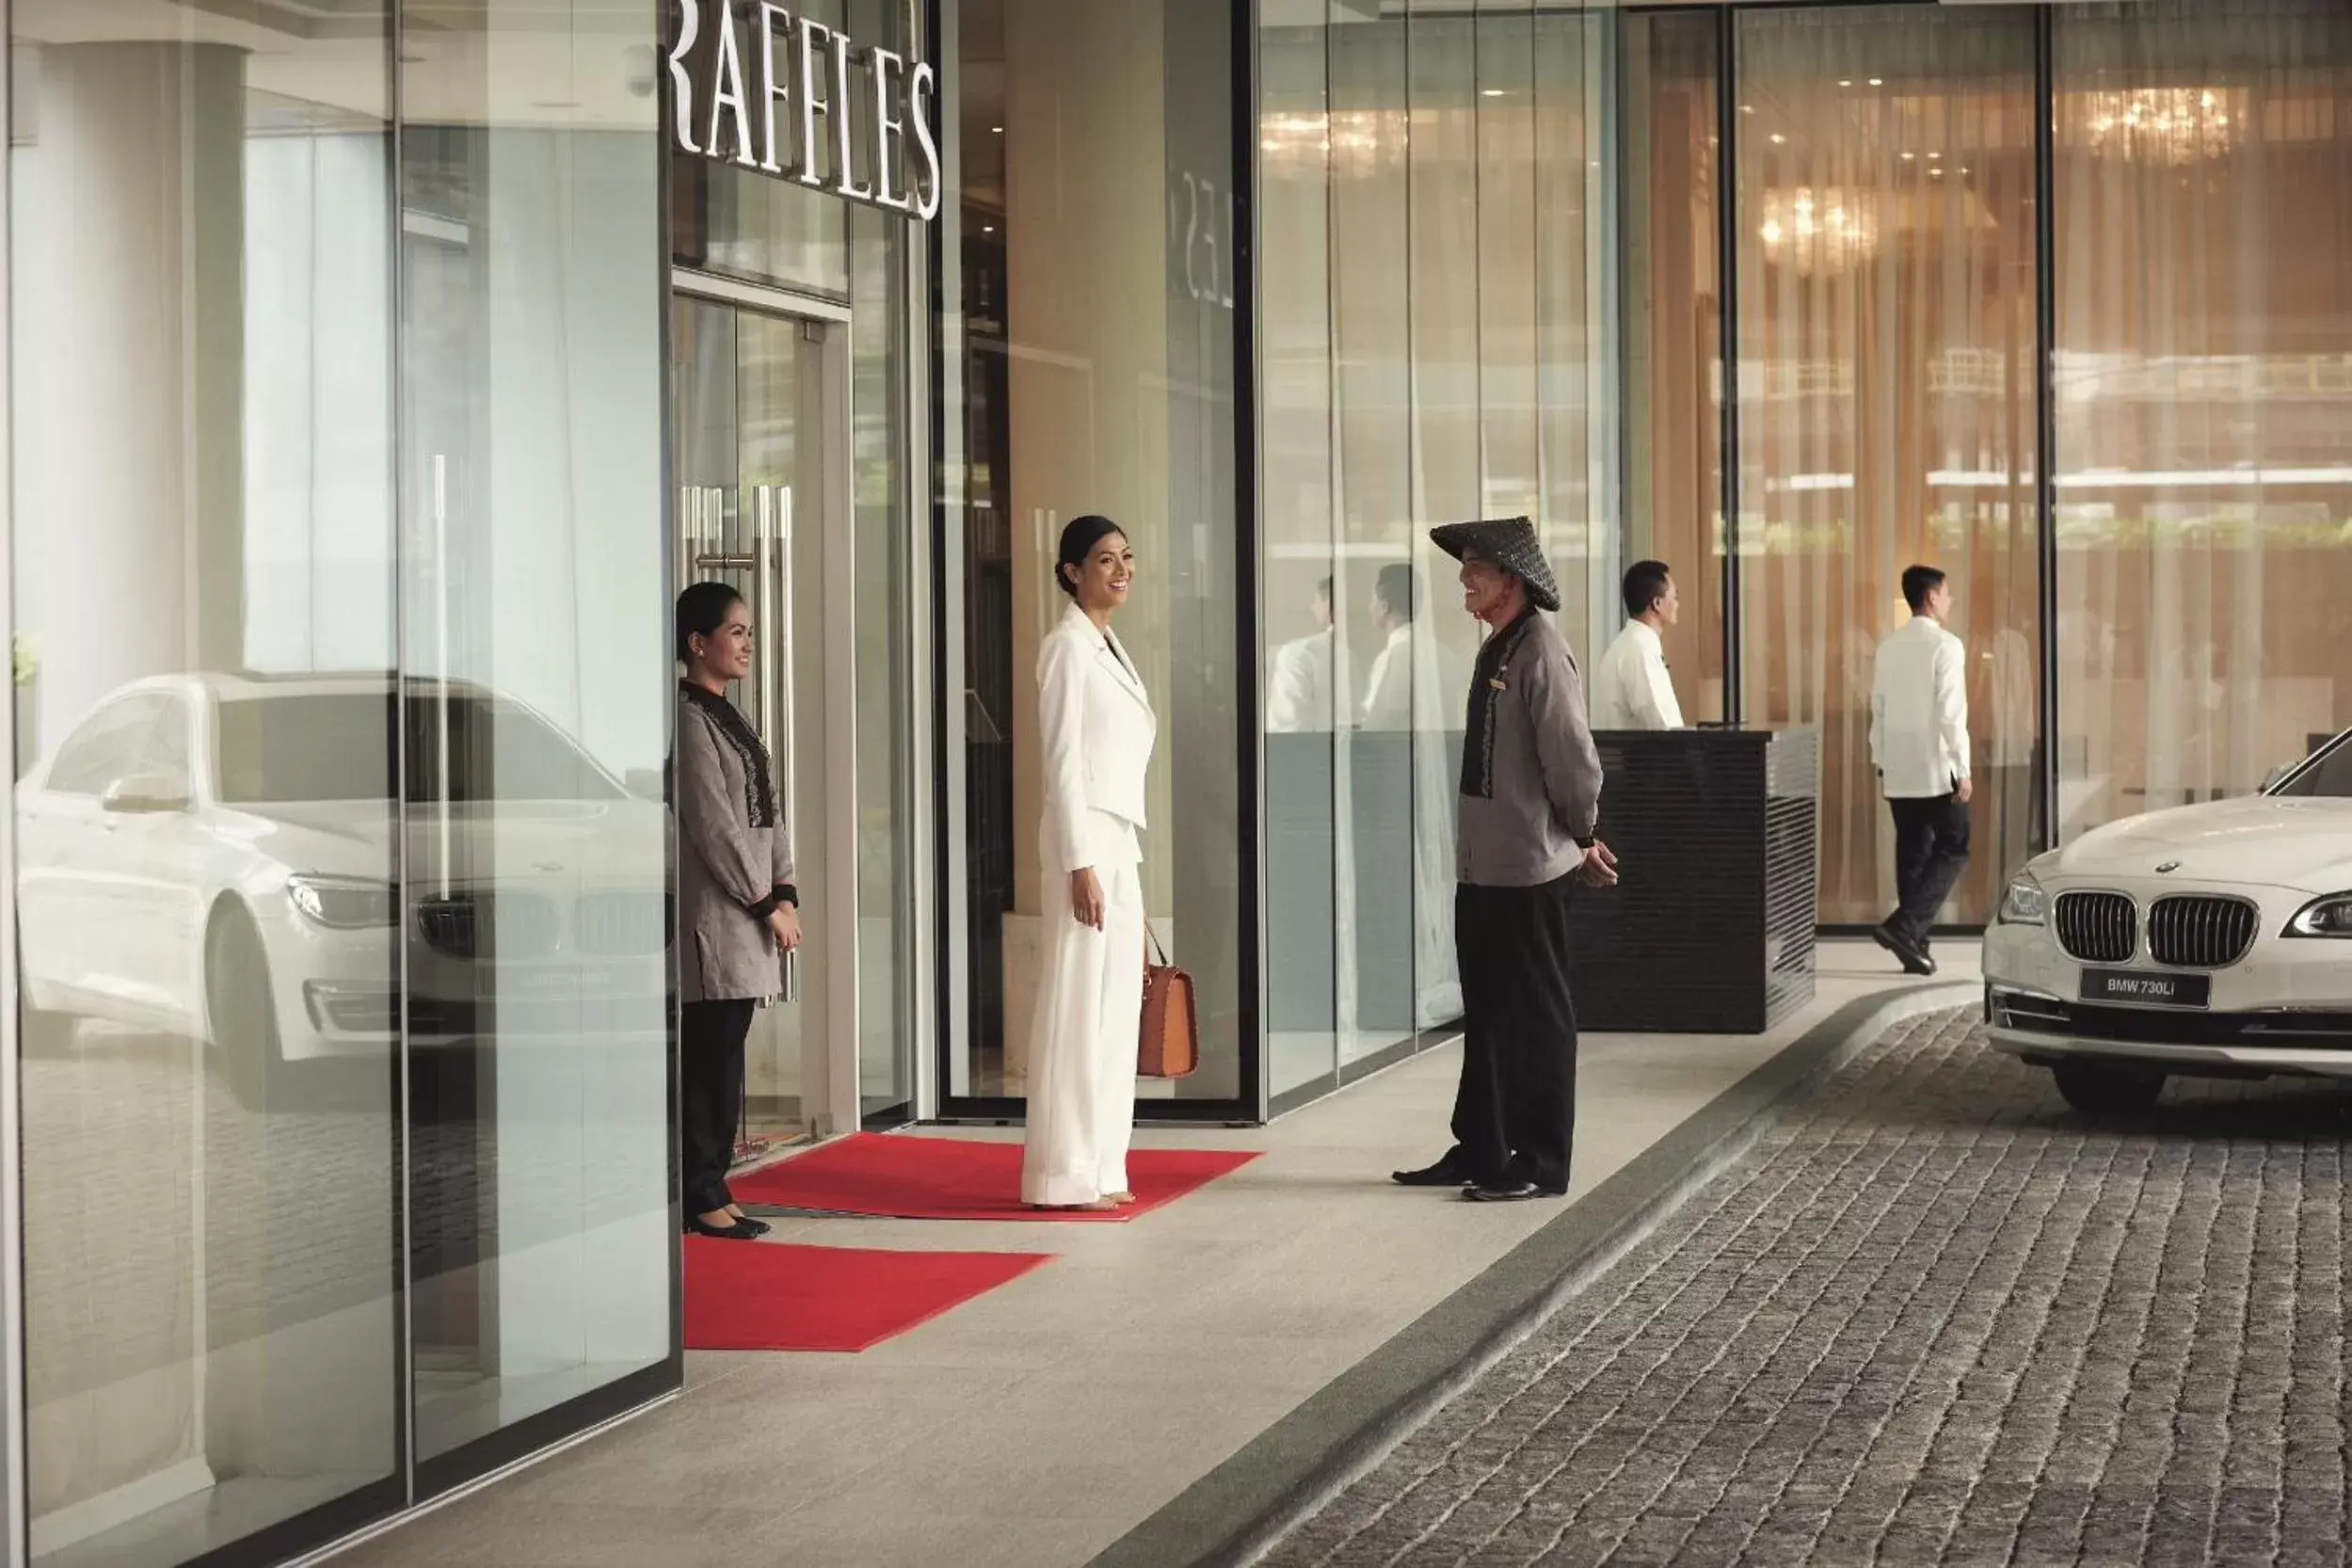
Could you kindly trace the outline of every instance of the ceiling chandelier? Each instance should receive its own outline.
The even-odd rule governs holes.
[[[2245,118],[2243,94],[2239,89],[2205,88],[2163,88],[2092,92],[2085,95],[2084,119],[2094,153],[2179,167],[2220,157],[2235,147]]]
[[[1805,275],[1849,270],[1876,252],[1878,228],[1862,193],[1828,188],[1799,187],[1791,191],[1767,190],[1763,204],[1763,220],[1758,232],[1768,259]]]

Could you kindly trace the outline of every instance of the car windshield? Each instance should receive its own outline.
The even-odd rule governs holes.
[[[394,696],[387,692],[267,695],[222,700],[218,712],[219,798],[232,806],[391,799]],[[453,805],[503,800],[605,801],[624,793],[573,743],[527,710],[508,701],[464,695],[446,705],[451,740],[447,792]],[[426,693],[408,704],[407,799],[413,803],[440,799],[442,704]]]
[[[2341,740],[2271,792],[2274,795],[2339,798],[2352,798],[2352,740]]]

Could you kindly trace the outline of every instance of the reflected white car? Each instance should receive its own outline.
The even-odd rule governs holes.
[[[145,681],[110,695],[21,786],[19,967],[29,1016],[91,1018],[206,1041],[242,1097],[252,1097],[280,1064],[342,1056],[389,1058],[404,1019],[413,1044],[648,1033],[660,1040],[666,995],[667,826],[663,804],[634,796],[560,729],[520,703],[465,684],[409,681],[403,704],[387,676],[284,679],[203,675]],[[406,844],[392,792],[396,764],[407,771]],[[398,894],[404,847],[409,896]]]
[[[2160,811],[2109,824],[2032,862],[2009,883],[1984,945],[1987,1018],[1994,1046],[2054,1071],[2061,1095],[2079,1111],[2121,1112],[2152,1104],[2168,1076],[2253,1077],[2282,1074],[2352,1079],[2352,733],[2347,731],[2255,796]]]

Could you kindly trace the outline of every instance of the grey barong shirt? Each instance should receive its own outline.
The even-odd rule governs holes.
[[[1476,664],[1469,698],[1459,805],[1458,878],[1466,885],[1513,888],[1542,886],[1576,870],[1594,833],[1603,775],[1590,728],[1581,677],[1565,641],[1548,616],[1531,608],[1486,640]]]

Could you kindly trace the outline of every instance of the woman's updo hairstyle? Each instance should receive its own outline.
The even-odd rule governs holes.
[[[1067,597],[1077,598],[1077,584],[1064,568],[1078,567],[1082,569],[1093,549],[1107,536],[1124,532],[1115,522],[1104,516],[1089,514],[1070,520],[1062,532],[1054,575],[1055,584]]]
[[[683,664],[693,663],[691,643],[694,636],[712,637],[724,626],[731,611],[741,600],[741,595],[724,583],[707,580],[692,584],[680,594],[676,607],[675,629],[675,658]]]

